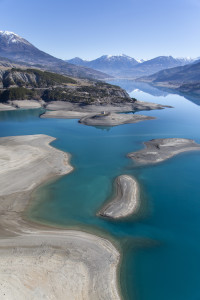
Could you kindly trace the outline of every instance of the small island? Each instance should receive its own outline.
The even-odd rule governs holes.
[[[79,121],[79,123],[90,126],[115,126],[125,124],[136,123],[142,121],[155,119],[154,117],[144,116],[146,115],[127,114],[113,113],[107,112],[109,113],[106,113],[91,115],[84,117],[82,117]]]
[[[143,115],[134,114],[134,112],[150,110],[163,109],[168,106],[163,106],[159,104],[151,103],[144,102],[136,100],[132,101],[127,101],[120,103],[116,102],[106,103],[103,98],[101,103],[83,105],[79,103],[72,103],[65,101],[53,101],[47,104],[45,113],[40,116],[42,118],[54,118],[79,119],[79,123],[90,126],[116,126],[118,125],[136,123],[142,121],[156,119],[154,117]],[[132,112],[131,114],[127,114],[127,112]]]
[[[109,218],[116,219],[126,217],[134,213],[137,213],[139,206],[139,187],[137,181],[132,177],[128,175],[120,175],[122,176],[118,176],[115,182],[116,192],[116,196],[111,200],[99,211],[98,215]]]
[[[136,163],[141,165],[152,164],[158,163],[166,160],[180,153],[191,151],[200,150],[200,144],[195,143],[195,141],[190,139],[178,138],[168,138],[164,139],[154,139],[144,143],[146,147],[145,149],[140,150],[136,152],[129,153],[128,156],[129,158],[133,159]]]

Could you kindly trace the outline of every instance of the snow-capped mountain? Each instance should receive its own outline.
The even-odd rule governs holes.
[[[139,63],[142,63],[146,61],[145,59],[137,59],[135,60]]]
[[[0,35],[2,42],[3,42],[8,45],[11,44],[19,44],[32,45],[29,42],[18,35],[12,32],[6,31],[0,31]]]
[[[198,58],[194,58],[196,59],[189,57],[178,57],[177,60],[181,61],[183,63],[187,64],[195,62]]]
[[[118,76],[119,78],[122,74],[126,73],[126,70],[131,68],[140,63],[135,59],[131,57],[124,54],[120,54],[122,55],[104,55],[94,60],[89,61],[83,60],[77,57],[67,61],[71,63],[78,65],[85,66],[104,72],[113,76]]]
[[[193,59],[189,58],[174,58],[171,56],[161,56],[148,60],[137,60],[131,57],[124,54],[119,55],[104,55],[94,60],[88,61],[82,59],[77,57],[67,61],[75,65],[86,66],[106,73],[116,77],[133,78],[150,75],[161,70],[184,65],[188,64],[194,61]]]
[[[132,63],[137,64],[137,60],[136,60],[133,58],[124,54],[120,54],[118,55],[104,55],[99,58],[99,59],[107,61],[120,61],[127,62],[125,61],[134,62]]]
[[[161,56],[145,61],[134,68],[133,73],[136,77],[147,76],[155,73],[165,69],[172,68],[185,65],[191,63],[191,59],[183,58],[175,58],[171,56]]]
[[[108,78],[109,76],[98,71],[73,65],[66,62],[60,59],[54,57],[40,50],[33,45],[25,39],[16,34],[12,32],[6,31],[0,31],[0,57],[4,57],[18,62],[23,62],[34,65],[40,65],[49,70],[52,71],[76,77],[80,77],[100,79]]]

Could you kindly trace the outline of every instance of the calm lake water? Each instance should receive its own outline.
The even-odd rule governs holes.
[[[142,149],[143,142],[155,138],[165,138],[170,137],[191,138],[200,144],[200,107],[197,100],[188,100],[182,96],[170,94],[166,91],[158,90],[147,85],[123,80],[111,82],[120,85],[128,91],[131,96],[140,100],[170,105],[174,107],[156,111],[142,112],[142,114],[158,117],[158,119],[139,123],[124,125],[111,128],[101,128],[89,127],[79,124],[77,120],[49,119],[39,119],[40,110],[27,110],[4,112],[0,112],[0,136],[6,136],[43,133],[58,138],[52,145],[64,151],[70,152],[72,156],[71,164],[76,168],[74,172],[40,188],[34,194],[34,200],[27,215],[35,220],[67,227],[81,228],[112,237],[120,246],[123,254],[120,279],[123,295],[126,300],[200,300],[200,294],[200,200],[200,152],[193,152],[182,154],[155,166],[137,168],[131,160],[126,157],[126,153]],[[97,217],[96,213],[102,205],[113,194],[113,181],[119,174],[129,174],[136,177],[141,186],[142,192],[142,210],[138,217],[133,216],[121,221],[110,221]]]

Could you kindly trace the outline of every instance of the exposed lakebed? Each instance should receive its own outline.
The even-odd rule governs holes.
[[[200,152],[193,152],[180,154],[158,165],[145,167],[137,167],[126,155],[131,152],[137,151],[144,147],[143,142],[151,139],[162,138],[190,138],[200,143],[199,129],[200,125],[200,107],[180,96],[172,95],[155,97],[149,94],[136,91],[130,94],[140,100],[159,103],[173,106],[174,109],[155,110],[141,113],[158,119],[134,124],[130,124],[109,128],[98,128],[81,125],[75,120],[53,119],[38,119],[41,110],[32,110],[0,112],[0,135],[4,136],[28,134],[47,134],[57,138],[52,145],[62,150],[72,153],[72,164],[75,168],[74,172],[42,187],[34,195],[35,199],[28,213],[30,217],[38,221],[52,223],[56,225],[83,228],[108,234],[119,242],[123,251],[122,267],[120,275],[123,295],[128,299],[151,300],[182,300],[195,299],[199,298],[200,237],[200,187],[199,182]],[[121,174],[127,174],[136,178],[140,185],[142,198],[144,205],[140,215],[117,221],[113,221],[97,217],[96,213],[108,199],[112,197],[114,179]]]

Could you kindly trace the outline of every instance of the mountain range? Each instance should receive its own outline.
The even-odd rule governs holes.
[[[175,68],[166,69],[153,74],[153,75],[148,76],[139,78],[138,80],[141,81],[146,82],[150,82],[159,85],[164,85],[169,82],[169,85],[179,86],[185,83],[191,83],[200,82],[200,62],[196,62],[198,63],[189,64],[184,66],[180,66]]]
[[[184,93],[192,93],[196,95],[200,95],[200,62],[199,60],[195,63],[189,64],[187,65],[174,68],[172,68],[160,71],[152,75],[139,78],[137,80],[141,82],[145,82],[150,83],[156,86],[179,90],[177,91]]]
[[[187,58],[174,58],[171,56],[160,56],[146,61],[144,60],[137,60],[124,54],[115,56],[109,55],[104,55],[94,60],[88,61],[77,57],[66,61],[76,65],[88,67],[108,74],[115,77],[120,78],[135,78],[143,76],[147,76],[164,69],[172,68],[173,67],[182,66],[193,62],[194,60]]]
[[[91,61],[88,61],[77,58],[67,61],[62,60],[52,56],[40,50],[25,39],[14,33],[7,31],[0,31],[0,75],[5,69],[18,68],[37,68],[43,70],[52,71],[64,75],[81,78],[96,79],[104,80],[105,79],[110,79],[114,76],[118,78],[135,78],[139,81],[147,82],[157,86],[177,89],[182,92],[192,92],[196,94],[200,94],[200,59],[192,60],[194,59],[174,58],[171,56],[160,56],[146,61],[142,60],[139,61],[125,54],[112,56],[113,55],[105,55]]]
[[[7,58],[19,63],[21,62],[26,63],[35,67],[40,67],[52,71],[66,75],[83,78],[102,79],[110,77],[106,74],[103,74],[102,72],[69,63],[50,55],[40,50],[33,45],[25,39],[16,34],[12,32],[6,31],[0,31],[0,56],[6,58]]]

